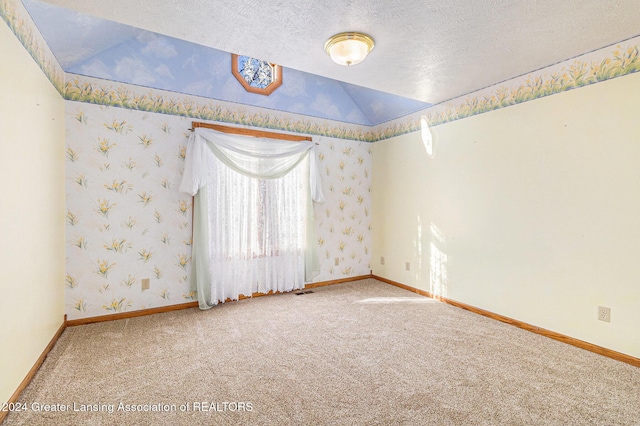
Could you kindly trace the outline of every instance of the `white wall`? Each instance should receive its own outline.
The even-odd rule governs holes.
[[[373,247],[372,266],[374,274],[636,357],[640,357],[640,195],[640,110],[637,102],[640,91],[640,73],[616,79],[434,127],[436,147],[434,158],[428,158],[416,132],[376,143],[373,152]],[[596,320],[597,305],[611,307],[611,324]],[[405,262],[411,262],[411,271],[405,271]],[[385,256],[385,265],[380,265],[380,256]]]
[[[3,22],[0,26],[0,43],[4,60],[0,61],[0,179],[3,183],[2,189],[0,216],[0,342],[0,403],[7,401],[18,387],[63,322],[64,300],[64,101],[8,27]]]

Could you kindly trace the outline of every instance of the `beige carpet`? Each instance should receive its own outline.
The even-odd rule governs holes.
[[[557,342],[406,291],[371,279],[315,289],[309,295],[284,294],[225,304],[205,312],[194,309],[132,319],[67,328],[21,399],[30,410],[9,414],[4,425],[186,425],[207,424],[314,425],[640,425],[640,369]],[[165,404],[165,412],[118,412],[119,403],[152,409],[151,404]],[[43,404],[65,405],[71,412],[44,412]],[[99,412],[72,411],[90,406]]]

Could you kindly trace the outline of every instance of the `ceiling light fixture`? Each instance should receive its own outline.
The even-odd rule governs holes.
[[[324,46],[325,51],[328,53],[333,61],[340,65],[348,66],[357,64],[363,61],[368,54],[374,47],[374,42],[372,38],[366,34],[355,32],[343,32],[335,35],[328,39]]]

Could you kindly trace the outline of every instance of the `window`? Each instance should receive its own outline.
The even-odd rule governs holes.
[[[282,85],[282,67],[272,63],[247,56],[232,54],[232,73],[244,88],[249,92],[265,95],[269,95]]]
[[[304,232],[304,225],[306,218],[307,196],[305,175],[308,175],[306,160],[286,175],[277,179],[258,179],[245,176],[222,164],[215,168],[212,180],[218,182],[215,197],[217,225],[235,231],[225,234],[224,247],[229,248],[220,255],[227,259],[235,258],[244,259],[275,257],[288,252],[295,252],[302,254],[305,245]]]

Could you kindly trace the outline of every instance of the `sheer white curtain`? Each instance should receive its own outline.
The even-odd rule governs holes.
[[[188,142],[184,173],[180,191],[195,195],[194,212],[194,232],[192,250],[192,289],[197,290],[200,309],[207,309],[226,299],[237,299],[239,295],[250,295],[254,292],[287,291],[303,287],[305,281],[310,281],[319,271],[315,240],[312,201],[323,202],[316,159],[315,146],[312,142],[291,142],[226,134],[203,128],[196,128]]]

